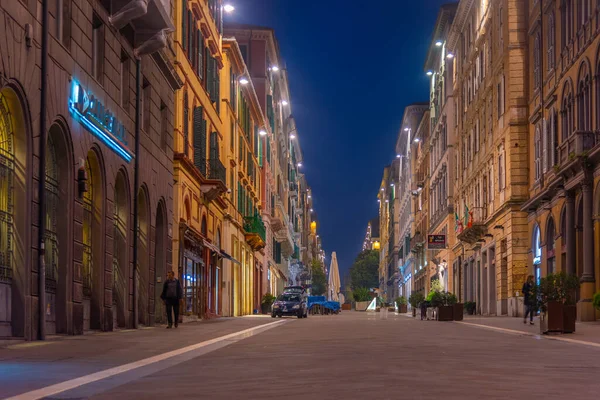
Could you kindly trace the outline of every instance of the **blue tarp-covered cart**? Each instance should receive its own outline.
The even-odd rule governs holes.
[[[314,315],[318,314],[321,315],[338,314],[340,311],[340,303],[333,301],[327,301],[326,296],[308,296],[308,302],[307,306],[310,314]]]

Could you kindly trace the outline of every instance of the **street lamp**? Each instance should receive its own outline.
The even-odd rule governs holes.
[[[455,56],[454,55],[453,53],[448,53],[446,56],[446,58],[451,59]]]
[[[441,40],[437,40],[439,41],[436,41],[435,45],[438,47],[441,47],[443,43]]]
[[[271,68],[272,71],[277,72],[279,71],[279,67],[277,65],[273,65]]]
[[[432,76],[433,74],[434,73],[430,70],[429,72],[428,70],[426,74],[429,76]]]
[[[300,161],[298,164],[297,162],[297,167],[302,167],[302,163]]]
[[[241,78],[240,78],[239,82],[241,83],[239,84],[246,85],[250,82],[249,81],[247,78],[243,77]]]
[[[229,4],[225,4],[223,8],[223,10],[227,13],[232,13],[235,9],[235,7],[233,5]]]
[[[292,139],[295,139],[296,137],[296,135],[292,133],[291,132],[289,136],[291,140]]]
[[[267,134],[266,130],[262,129],[259,131],[259,135],[262,136],[268,135]]]
[[[287,106],[289,104],[288,101],[284,100],[282,100],[281,103],[283,106]]]

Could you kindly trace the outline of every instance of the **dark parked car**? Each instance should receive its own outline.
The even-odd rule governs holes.
[[[284,288],[283,293],[295,293],[306,294],[306,289],[302,286],[287,286],[285,287]]]
[[[307,303],[307,296],[301,293],[285,292],[279,295],[272,308],[272,317],[292,316],[296,316],[299,318],[307,318],[308,314]]]

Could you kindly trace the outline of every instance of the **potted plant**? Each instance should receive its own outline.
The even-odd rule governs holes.
[[[403,296],[399,296],[401,297],[397,297],[395,301],[399,313],[406,313],[408,312],[408,308],[407,303],[408,305],[407,299]]]
[[[423,294],[419,292],[415,292],[410,295],[408,301],[410,303],[412,310],[413,317],[416,317],[416,313],[417,309],[424,300],[425,300]]]
[[[540,332],[545,333],[552,332],[571,333],[575,332],[576,310],[576,294],[579,287],[579,279],[575,276],[563,272],[555,274],[551,274],[541,279],[539,285],[534,285],[534,300],[541,311],[540,324]]]
[[[446,306],[451,306],[453,309],[453,321],[462,321],[464,312],[464,303],[459,303],[457,297],[452,293],[448,292],[444,294],[444,298]]]
[[[436,292],[431,292],[431,296],[427,296],[430,302],[432,307],[436,309],[437,319],[439,321],[453,321],[453,303],[451,305],[448,297],[446,293],[435,291]]]
[[[372,299],[372,296],[368,288],[358,288],[353,291],[353,297],[355,302],[355,311],[365,311],[369,305]]]
[[[476,302],[470,301],[468,301],[464,303],[464,308],[467,312],[468,315],[473,315],[475,314],[476,306]]]
[[[600,311],[600,291],[597,291],[593,297],[593,305],[596,310]]]
[[[261,310],[262,314],[268,314],[271,312],[271,308],[276,299],[277,298],[270,293],[266,293],[262,298],[261,303]]]

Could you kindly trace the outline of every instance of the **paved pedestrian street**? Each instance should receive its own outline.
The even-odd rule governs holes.
[[[390,313],[386,320],[378,313],[344,312],[340,315],[283,319],[250,317],[185,324],[174,330],[167,330],[162,327],[97,334],[12,345],[0,349],[0,398],[36,399],[40,398],[63,399],[75,398],[110,399],[196,398],[211,399],[365,399],[429,399],[433,397],[449,399],[592,399],[600,393],[599,367],[600,345],[580,335],[549,337],[537,335],[535,329],[519,331],[505,327],[521,321],[499,317],[500,324],[494,324],[488,319],[471,319],[464,323],[424,321]]]

